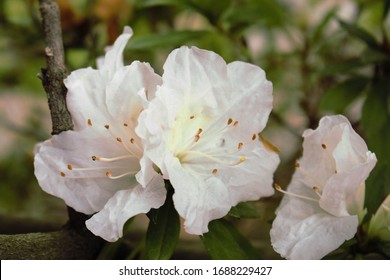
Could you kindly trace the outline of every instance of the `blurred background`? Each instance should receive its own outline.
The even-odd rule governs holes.
[[[215,0],[58,0],[61,12],[66,61],[69,71],[82,67],[95,66],[95,58],[104,53],[104,47],[113,43],[125,25],[131,25],[135,34],[125,49],[125,63],[135,60],[148,61],[158,74],[162,74],[162,66],[169,52],[182,45],[192,45],[219,53],[228,62],[239,60],[253,63],[263,68],[274,87],[274,109],[263,136],[280,150],[281,163],[275,175],[275,182],[286,187],[294,170],[294,163],[301,153],[301,133],[308,127],[316,128],[321,115],[341,113],[348,117],[356,129],[368,142],[370,148],[385,158],[389,148],[389,102],[390,18],[387,14],[390,1],[381,0]],[[0,233],[13,233],[50,230],[61,227],[67,220],[66,207],[61,200],[44,193],[39,187],[33,173],[33,150],[35,144],[50,137],[51,123],[45,94],[37,75],[45,65],[44,46],[37,0],[0,0]],[[258,247],[265,259],[278,258],[269,243],[269,228],[281,196],[277,194],[254,204],[258,212],[256,219],[231,219],[238,224],[238,229]],[[129,225],[129,238],[110,245],[102,253],[101,258],[116,258],[129,257],[130,248],[136,247],[147,220],[141,217]],[[178,246],[184,249],[180,258],[203,258],[205,252],[198,239],[183,234]]]

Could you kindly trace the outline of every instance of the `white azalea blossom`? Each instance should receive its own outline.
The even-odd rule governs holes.
[[[113,46],[99,62],[99,69],[86,68],[73,71],[64,82],[68,90],[67,105],[74,123],[74,131],[63,132],[37,146],[35,158],[35,174],[42,189],[51,194],[61,198],[71,207],[86,214],[95,214],[85,224],[94,233],[109,241],[114,241],[121,237],[124,223],[131,217],[140,213],[146,213],[152,208],[158,208],[164,203],[166,194],[163,178],[153,170],[151,161],[144,156],[142,142],[135,132],[140,112],[147,107],[149,101],[154,95],[156,86],[161,83],[161,77],[155,74],[148,64],[136,62],[124,67],[122,55],[125,46],[132,33],[130,28],[126,27],[124,33],[120,35]]]
[[[369,223],[368,234],[371,238],[378,238],[385,241],[390,241],[390,195],[388,195],[385,200],[384,200],[380,206],[377,211],[371,219]]]
[[[352,239],[364,214],[364,203],[365,181],[376,163],[376,156],[368,150],[364,140],[355,132],[346,118],[340,115],[323,117],[320,121],[319,126],[316,130],[307,129],[304,133],[303,156],[296,164],[296,170],[281,204],[277,210],[270,234],[273,247],[283,257],[290,259],[319,259],[336,249],[346,240]]]
[[[169,179],[174,189],[173,201],[178,212],[184,219],[185,230],[192,234],[202,234],[208,231],[208,222],[225,216],[233,206],[242,201],[254,200],[274,194],[272,186],[273,174],[279,162],[278,155],[273,151],[267,149],[259,139],[258,134],[264,129],[272,107],[272,84],[266,80],[264,71],[258,67],[247,63],[235,62],[228,64],[218,55],[213,52],[195,48],[181,47],[170,54],[164,66],[163,82],[147,109],[141,113],[136,131],[144,141],[145,153],[160,169],[165,179]]]

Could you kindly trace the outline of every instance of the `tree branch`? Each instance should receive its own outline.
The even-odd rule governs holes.
[[[73,128],[71,116],[66,105],[66,88],[63,83],[63,81],[67,75],[67,70],[65,65],[60,16],[59,10],[57,4],[54,0],[40,0],[40,12],[42,16],[42,22],[43,32],[45,36],[45,41],[46,45],[45,50],[47,69],[42,69],[41,77],[43,85],[47,94],[52,121],[52,134],[58,134],[63,131],[69,130]]]

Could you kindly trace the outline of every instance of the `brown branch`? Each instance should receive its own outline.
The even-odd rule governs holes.
[[[47,69],[42,69],[42,73],[41,77],[43,85],[47,94],[52,121],[52,134],[58,134],[63,131],[69,130],[73,128],[71,116],[66,105],[66,88],[63,83],[63,81],[67,75],[67,70],[65,65],[60,16],[59,10],[57,4],[54,0],[40,0],[40,10],[42,17],[42,22],[43,32],[45,36],[45,41],[46,45],[45,50]]]

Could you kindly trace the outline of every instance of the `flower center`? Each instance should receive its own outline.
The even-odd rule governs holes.
[[[219,172],[217,167],[231,167],[239,165],[246,161],[245,150],[245,145],[257,139],[257,134],[252,134],[246,141],[235,140],[239,139],[237,131],[240,122],[229,117],[224,124],[217,125],[212,122],[212,117],[201,113],[199,114],[187,114],[176,117],[172,136],[171,149],[175,155],[184,166],[191,166],[192,171],[197,170],[203,174],[215,175]],[[205,168],[209,170],[205,172]]]

